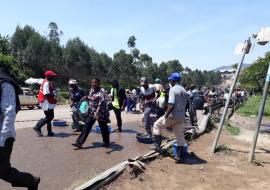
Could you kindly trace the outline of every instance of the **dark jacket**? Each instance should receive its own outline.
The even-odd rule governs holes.
[[[126,97],[127,99],[126,95],[125,90],[124,88],[120,88],[117,90],[117,94],[119,102],[120,108],[124,105],[125,107],[126,101]],[[112,103],[114,100],[114,92],[113,90],[112,99]]]

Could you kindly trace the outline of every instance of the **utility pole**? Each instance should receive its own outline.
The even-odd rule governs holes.
[[[212,149],[212,153],[215,153],[216,149],[221,133],[225,120],[229,105],[232,94],[238,78],[239,74],[241,70],[242,65],[246,54],[248,54],[251,47],[250,37],[248,40],[246,40],[244,45],[242,58],[239,64],[238,65],[237,69],[232,86],[231,86],[229,94],[229,98],[226,101],[225,107],[220,122],[218,129],[213,145]]]

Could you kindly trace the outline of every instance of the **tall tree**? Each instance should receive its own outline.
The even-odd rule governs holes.
[[[128,47],[132,49],[135,48],[136,44],[135,40],[136,42],[136,39],[134,35],[133,35],[131,36],[130,36],[127,43]]]
[[[50,31],[49,30],[49,34],[48,36],[50,40],[56,42],[56,43],[60,43],[60,36],[64,34],[63,33],[60,29],[59,31],[57,24],[54,22],[50,22],[48,26],[48,27]]]

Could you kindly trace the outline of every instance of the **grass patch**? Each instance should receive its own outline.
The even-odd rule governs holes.
[[[229,122],[225,122],[224,124],[226,129],[232,136],[236,136],[240,134],[240,129],[237,127],[230,124]]]
[[[240,115],[247,116],[253,116],[253,117],[258,115],[258,113],[262,98],[262,96],[252,96],[254,97],[250,97],[247,102],[242,105],[238,108],[236,112],[240,114]],[[264,111],[264,116],[270,116],[270,97],[268,96],[265,106]]]

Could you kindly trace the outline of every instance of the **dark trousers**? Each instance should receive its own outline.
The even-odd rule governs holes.
[[[84,144],[91,130],[93,125],[94,125],[96,121],[95,119],[91,117],[92,118],[87,118],[85,122],[85,126],[82,131],[78,138],[77,138],[76,142],[81,145]],[[98,121],[100,129],[102,134],[103,142],[108,145],[109,143],[109,131],[108,126],[106,122]]]
[[[117,121],[117,125],[119,130],[122,130],[122,122],[121,113],[121,109],[118,109],[114,107],[113,108]]]
[[[13,147],[14,139],[15,138],[8,138],[5,143],[4,147],[0,147],[0,179],[1,179],[9,183],[14,187],[28,187],[29,190],[34,190],[34,188],[30,188],[34,185],[35,179],[33,175],[28,173],[18,171],[16,168],[12,168],[11,166],[10,159]]]
[[[197,112],[193,105],[194,104],[190,104],[189,107],[189,112],[191,124],[196,124],[197,122]]]
[[[38,123],[37,123],[35,128],[39,130],[46,124],[47,124],[47,129],[48,133],[52,133],[52,125],[51,123],[54,117],[54,109],[49,109],[48,111],[44,111],[46,117],[39,120]]]

